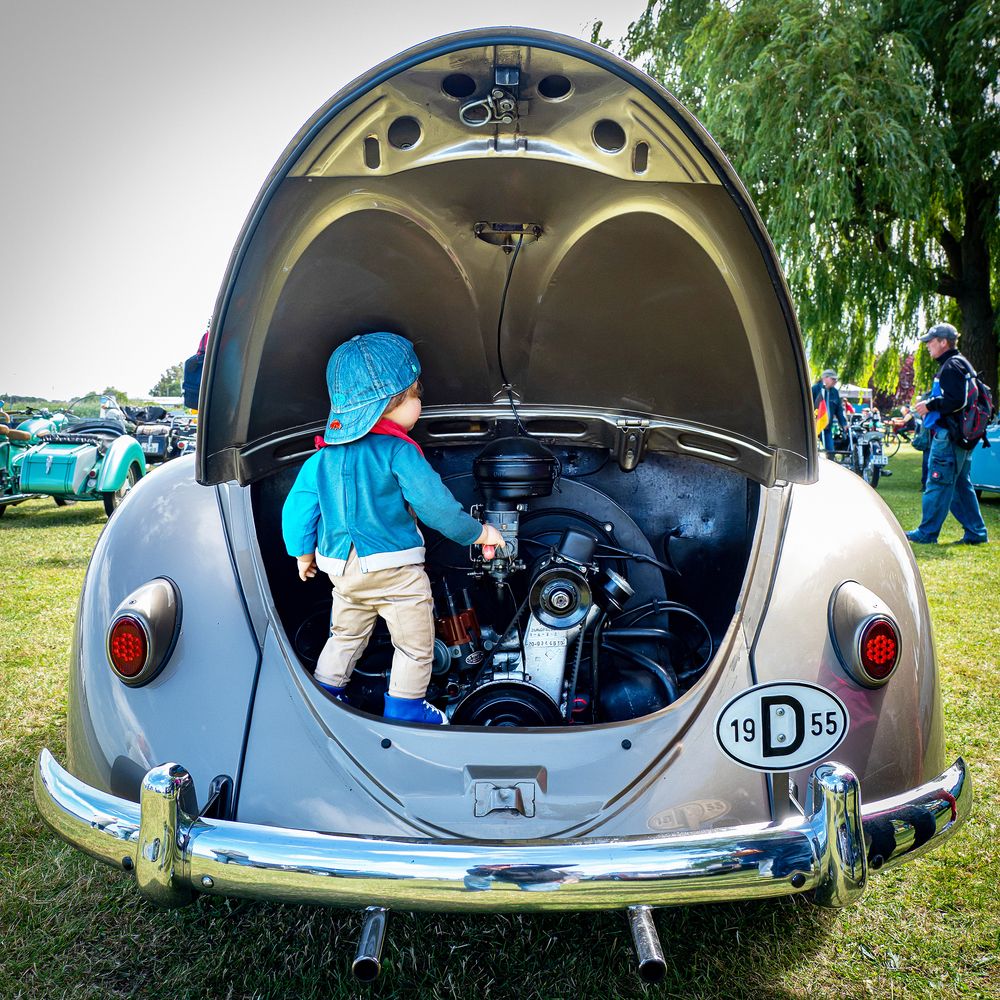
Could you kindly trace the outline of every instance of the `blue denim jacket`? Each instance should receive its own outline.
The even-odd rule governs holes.
[[[287,552],[296,557],[316,551],[318,568],[331,575],[341,575],[353,543],[363,572],[424,562],[424,541],[407,504],[422,522],[461,545],[471,545],[482,532],[482,524],[465,512],[438,475],[413,444],[392,436],[370,434],[350,443],[322,448],[302,465],[282,510],[282,530]]]

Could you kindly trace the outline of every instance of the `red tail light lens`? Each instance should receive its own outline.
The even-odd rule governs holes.
[[[140,687],[152,681],[170,660],[180,633],[181,621],[181,596],[176,584],[167,577],[158,577],[140,586],[125,597],[110,617],[106,638],[106,649],[109,665],[121,682],[130,687]]]
[[[108,635],[108,656],[112,666],[122,677],[131,678],[140,673],[148,660],[149,644],[145,630],[139,620],[131,616],[121,616],[113,625]]]
[[[859,639],[859,656],[862,667],[868,676],[874,681],[882,682],[888,679],[898,663],[900,651],[899,635],[893,622],[887,618],[875,617],[866,623],[861,631]]]

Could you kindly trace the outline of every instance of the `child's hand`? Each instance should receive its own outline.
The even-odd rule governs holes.
[[[483,545],[483,555],[484,559],[489,560],[493,559],[495,555],[495,550],[497,546],[503,547],[505,544],[502,534],[493,525],[484,525],[483,531],[473,544]]]
[[[315,552],[297,557],[297,564],[298,574],[302,582],[312,578],[317,574],[318,570],[315,560]]]

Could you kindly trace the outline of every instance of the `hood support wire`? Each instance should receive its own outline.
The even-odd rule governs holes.
[[[501,297],[497,329],[497,351],[498,363],[503,384],[502,389],[507,395],[514,418],[518,433],[523,436],[529,436],[521,421],[514,401],[513,386],[507,376],[504,366],[502,354],[502,328],[508,291],[510,286],[513,270],[523,243],[524,237],[523,233],[519,235],[508,265],[505,281]]]

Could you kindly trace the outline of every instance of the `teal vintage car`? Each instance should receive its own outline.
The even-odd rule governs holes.
[[[104,396],[101,401],[101,416],[93,418],[77,417],[71,413],[35,414],[0,435],[0,516],[9,506],[37,497],[52,496],[59,505],[77,501],[102,501],[109,517],[130,489],[147,471],[142,448],[131,434],[124,414],[113,400]]]
[[[1000,418],[987,427],[987,440],[990,446],[980,445],[973,450],[970,478],[977,495],[981,499],[983,491],[1000,493]]]

